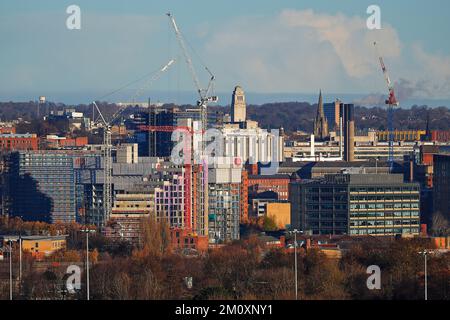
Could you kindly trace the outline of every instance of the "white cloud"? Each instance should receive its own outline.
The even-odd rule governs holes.
[[[339,58],[349,76],[359,78],[369,75],[372,71],[374,52],[373,43],[375,40],[384,43],[383,55],[387,57],[397,57],[400,53],[400,43],[396,31],[390,25],[385,24],[382,30],[376,31],[369,31],[366,26],[366,21],[358,16],[352,17],[348,17],[339,13],[335,15],[321,14],[317,14],[310,10],[299,11],[293,10],[286,10],[281,13],[280,18],[288,27],[296,28],[307,28],[311,30],[315,36],[315,41],[330,43],[335,53]]]
[[[435,54],[431,53],[425,51],[422,46],[416,44],[412,46],[413,57],[417,61],[416,66],[420,74],[415,80],[415,88],[419,93],[420,95],[428,97],[443,98],[448,97],[450,92],[450,57],[439,53]]]
[[[444,54],[429,52],[419,45],[403,44],[394,28],[383,20],[381,30],[368,30],[366,26],[366,16],[349,16],[341,13],[333,14],[318,13],[312,10],[284,10],[270,15],[239,17],[223,22],[199,22],[191,26],[181,26],[196,51],[217,77],[216,87],[218,92],[229,92],[236,84],[240,84],[248,91],[270,93],[291,92],[308,93],[317,92],[321,88],[326,93],[382,93],[386,91],[384,82],[372,42],[376,40],[398,91],[397,96],[402,100],[409,97],[446,98],[450,96],[450,57]],[[160,66],[179,52],[175,40],[168,47],[167,32],[174,39],[172,30],[167,28],[166,17],[141,14],[129,14],[117,15],[82,12],[82,31],[70,31],[65,28],[66,13],[58,13],[11,15],[0,20],[0,36],[2,47],[0,90],[53,90],[57,91],[84,90],[110,91]],[[173,89],[177,80],[181,88],[192,91],[193,85],[183,61],[179,59],[178,64],[161,80],[152,87],[166,90],[172,71]],[[205,72],[197,65],[198,76],[206,83]]]
[[[365,19],[358,17],[349,17],[342,14],[331,15],[315,13],[311,10],[285,10],[280,13],[267,17],[258,16],[235,19],[229,22],[214,32],[206,46],[205,53],[209,60],[220,62],[220,72],[233,75],[227,81],[226,85],[230,87],[236,83],[240,83],[252,91],[281,92],[315,92],[321,87],[330,92],[347,92],[364,90],[363,86],[368,77],[379,71],[373,44],[374,40],[383,43],[383,54],[387,57],[398,57],[402,48],[396,32],[390,25],[384,24],[383,29],[375,32],[367,29]]]

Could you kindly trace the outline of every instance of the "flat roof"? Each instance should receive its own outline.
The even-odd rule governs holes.
[[[34,235],[30,236],[20,236],[22,240],[38,241],[41,240],[64,240],[66,239],[68,235],[49,236],[37,235]],[[8,240],[15,241],[19,240],[19,235],[0,235],[0,239],[10,241]]]

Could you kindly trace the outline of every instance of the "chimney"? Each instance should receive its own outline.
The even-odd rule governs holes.
[[[414,165],[413,160],[414,159],[410,158],[409,165],[410,172],[409,177],[410,182],[413,182],[414,180]]]
[[[341,110],[343,111],[344,133],[344,161],[350,162],[354,161],[354,132],[355,128],[354,119],[354,104],[343,104]]]
[[[310,147],[311,147],[310,151],[310,155],[313,159],[315,155],[315,137],[313,133],[310,137]]]

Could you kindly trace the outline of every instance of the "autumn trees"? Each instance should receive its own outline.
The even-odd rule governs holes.
[[[252,299],[295,299],[294,276],[294,251],[289,249],[267,247],[255,233],[238,241],[215,248],[202,255],[184,255],[171,249],[168,226],[163,223],[145,219],[142,223],[142,235],[138,244],[133,247],[121,247],[125,244],[111,242],[100,234],[93,235],[90,239],[90,293],[92,299]],[[332,259],[316,248],[298,248],[298,297],[303,300],[346,299],[381,299],[386,300],[423,299],[424,285],[424,259],[420,251],[434,249],[431,240],[421,238],[403,239],[368,237],[357,239],[353,238],[342,245],[342,259]],[[38,263],[25,255],[22,294],[23,299],[63,299],[61,288],[65,265],[73,263],[79,265],[82,271],[82,290],[77,295],[65,297],[75,299],[85,297],[85,264],[84,237],[77,238],[76,226],[55,226],[56,231],[64,229],[69,232],[72,243],[68,250],[58,252]],[[428,256],[428,297],[433,300],[450,299],[450,253],[433,251]],[[381,290],[369,290],[367,286],[367,268],[372,265],[380,266],[381,273]],[[20,221],[12,220],[6,223],[0,221],[0,228],[15,228],[41,230],[43,225],[22,225]],[[192,279],[192,287],[187,286],[186,279]],[[0,289],[5,285],[6,281],[0,281]],[[12,260],[17,266],[17,256]]]
[[[432,249],[433,245],[427,239],[396,239],[375,245],[369,242],[363,242],[354,246],[344,255],[340,264],[346,275],[346,288],[352,299],[393,299],[397,300],[414,299],[424,299],[424,257],[418,253],[425,249]],[[437,253],[428,255],[428,291],[430,299],[448,299],[450,288],[450,253]],[[366,268],[371,265],[378,265],[381,270],[381,290],[367,290],[365,282],[367,278]]]

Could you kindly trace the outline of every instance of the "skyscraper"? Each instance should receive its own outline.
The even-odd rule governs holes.
[[[318,140],[323,140],[329,136],[328,127],[328,122],[326,118],[324,113],[322,96],[321,91],[320,91],[318,104],[316,117],[314,123],[314,134]]]
[[[232,95],[231,112],[231,120],[233,123],[240,122],[245,122],[246,120],[246,110],[245,95],[243,90],[240,86],[236,86],[234,90]]]

